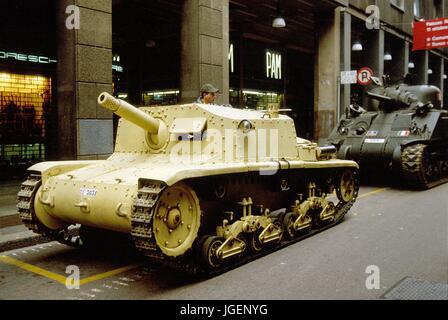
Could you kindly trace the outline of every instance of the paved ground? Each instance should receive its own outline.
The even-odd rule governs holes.
[[[375,187],[361,187],[361,196],[343,223],[324,232],[217,277],[206,280],[195,280],[148,263],[137,257],[117,252],[107,255],[97,252],[87,252],[67,247],[53,242],[0,253],[0,299],[71,299],[75,300],[120,299],[155,299],[222,300],[247,299],[251,300],[340,299],[378,299],[395,287],[398,283],[407,277],[412,277],[443,285],[448,283],[448,183],[432,190],[421,192]],[[80,268],[81,286],[79,290],[70,290],[65,287],[66,269],[71,264]],[[372,270],[379,272],[379,289],[366,289],[366,279],[372,279]]]

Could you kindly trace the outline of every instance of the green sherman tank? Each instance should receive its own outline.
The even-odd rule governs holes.
[[[448,111],[441,108],[441,92],[437,87],[425,85],[384,85],[380,79],[373,78],[376,88],[367,93],[372,105],[371,111],[367,111],[360,106],[352,105],[328,138],[328,142],[337,147],[339,157],[345,159],[352,159],[358,162],[363,173],[385,174],[390,172],[405,179],[410,187],[420,189],[427,189],[448,181]]]
[[[358,192],[358,166],[355,162],[335,159],[335,147],[319,148],[316,144],[297,138],[293,120],[287,116],[279,115],[278,110],[258,111],[240,110],[222,106],[194,104],[178,106],[136,108],[104,92],[99,98],[99,104],[120,116],[115,150],[111,157],[102,161],[43,162],[30,168],[30,175],[18,194],[18,209],[23,222],[32,230],[58,241],[79,245],[97,239],[106,230],[131,236],[134,246],[145,256],[187,272],[212,274],[223,271],[339,223],[356,200]],[[82,225],[78,235],[71,236],[68,228],[72,225]]]

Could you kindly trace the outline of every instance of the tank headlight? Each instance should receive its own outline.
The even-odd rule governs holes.
[[[253,124],[249,121],[247,120],[242,120],[238,126],[238,129],[245,134],[249,133],[254,128]]]

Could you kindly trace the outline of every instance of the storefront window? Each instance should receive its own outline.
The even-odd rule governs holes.
[[[230,102],[232,106],[238,106],[239,104],[241,94],[243,103],[242,108],[257,110],[267,110],[269,104],[276,104],[281,105],[283,98],[283,94],[276,93],[257,90],[245,90],[241,91],[237,90],[230,90]]]
[[[143,105],[146,106],[155,106],[174,105],[178,104],[180,91],[178,90],[167,90],[165,91],[157,91],[147,92],[143,93]]]
[[[45,148],[44,144],[46,136],[46,131],[50,120],[55,113],[52,109],[51,96],[52,98],[51,78],[37,75],[29,75],[6,73],[0,73],[0,136],[1,152],[0,157],[2,161],[9,162],[16,162],[34,160],[43,160],[45,157]]]

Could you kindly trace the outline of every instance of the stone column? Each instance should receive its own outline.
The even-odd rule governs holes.
[[[408,41],[404,41],[404,75],[408,74],[410,70],[409,68],[410,56],[410,44]]]
[[[338,70],[338,76],[340,88],[341,88],[340,93],[339,104],[337,112],[337,121],[339,121],[339,117],[343,115],[346,109],[350,105],[351,87],[350,83],[344,85],[340,84],[340,71],[350,71],[352,67],[351,66],[351,53],[352,45],[351,41],[352,19],[351,15],[347,12],[343,11],[339,16],[341,20],[339,24],[337,17],[335,23],[335,27],[337,30],[339,25],[341,38],[340,41],[340,70]],[[341,9],[337,8],[335,12],[340,12]],[[336,68],[337,64],[334,65]]]
[[[432,75],[428,75],[429,79],[429,84],[437,87],[442,89],[443,83],[443,71],[444,73],[443,66],[443,59],[438,56],[434,56],[434,63],[430,64],[432,71],[433,69],[433,73]]]
[[[389,62],[384,61],[384,65],[388,64],[384,72],[389,74],[393,80],[401,79],[408,71],[409,57],[409,48],[406,41],[400,38],[393,36],[391,36],[389,41],[391,42],[391,48],[390,52],[392,56],[393,60]]]
[[[57,4],[58,52],[57,106],[58,112],[58,154],[60,159],[100,159],[108,156],[113,150],[112,132],[113,134],[112,116],[110,112],[97,105],[97,98],[102,91],[112,92],[112,0],[58,0]],[[69,29],[66,25],[66,21],[74,11],[66,13],[67,7],[75,5],[79,11],[79,29]]]
[[[381,78],[384,74],[384,64],[385,46],[384,48],[385,40],[385,35],[384,30],[380,29],[381,30],[374,30],[370,31],[366,45],[365,53],[366,55],[366,65],[371,68],[375,76]],[[371,109],[375,103],[373,100],[368,98],[366,94],[363,94],[362,101],[362,105],[367,107],[367,110],[371,110]],[[364,87],[364,92],[371,89],[369,86]]]
[[[385,38],[384,30],[380,29],[381,30],[375,30],[369,31],[368,41],[365,46],[366,47],[365,52],[367,64],[368,68],[369,66],[373,71],[375,76],[381,78],[384,73],[384,60],[385,50],[384,46]]]
[[[445,75],[448,67],[445,62],[445,59],[442,58],[442,64],[441,73],[442,77],[441,82],[441,87],[440,87],[442,94],[442,106],[445,106],[445,103],[448,103],[448,100],[446,99],[446,95],[445,91],[446,87],[446,82]],[[446,106],[445,109],[447,108]]]
[[[216,102],[220,104],[224,104],[229,102],[229,64],[228,60],[229,44],[229,0],[185,0],[182,15],[181,46],[181,103],[191,103],[198,97],[201,86],[205,83],[210,83],[219,88],[222,94]]]
[[[338,95],[339,95],[338,88],[340,72],[339,68],[341,57],[341,28],[340,9],[323,16],[316,23],[318,35],[318,42],[316,58],[315,75],[315,93],[314,112],[315,116],[314,131],[314,138],[317,140],[322,140],[328,137],[337,121]]]
[[[429,80],[428,76],[429,60],[429,55],[428,51],[416,51],[414,55],[415,72],[417,76],[417,80],[418,84],[428,84],[428,80]]]

